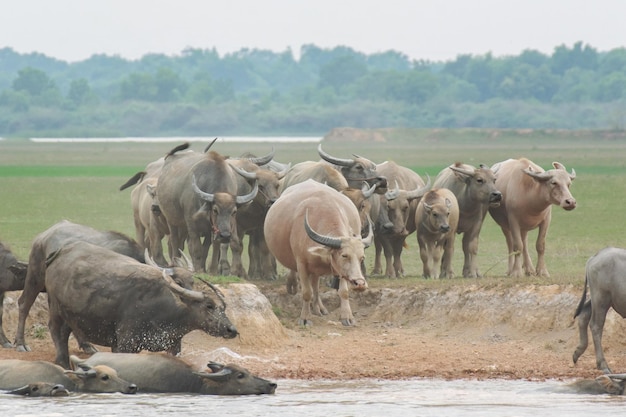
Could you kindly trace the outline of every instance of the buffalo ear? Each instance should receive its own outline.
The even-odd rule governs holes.
[[[27,271],[28,263],[27,263],[19,261],[18,262],[10,266],[9,265],[9,269],[16,277],[17,278],[21,280],[25,280],[26,275]]]
[[[624,391],[623,381],[617,382],[612,379],[606,375],[601,375],[595,379],[602,387],[608,394],[617,395],[622,395]]]
[[[330,253],[329,248],[320,246],[313,246],[308,249],[308,251],[311,255],[316,256],[322,258],[323,261],[328,262],[330,261]]]

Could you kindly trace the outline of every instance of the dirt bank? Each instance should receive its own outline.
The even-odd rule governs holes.
[[[197,332],[190,333],[183,341],[183,357],[201,366],[207,360],[239,363],[268,378],[318,378],[349,379],[365,377],[392,379],[419,377],[447,378],[568,379],[598,376],[592,345],[575,367],[572,363],[571,356],[578,342],[578,333],[572,316],[580,297],[580,288],[555,285],[527,285],[469,284],[460,282],[443,288],[414,287],[408,288],[373,288],[361,294],[351,294],[351,303],[358,325],[351,328],[343,327],[338,320],[338,298],[334,290],[324,289],[323,301],[331,312],[328,316],[315,318],[312,328],[301,328],[296,325],[301,306],[301,297],[287,294],[283,285],[276,283],[256,283],[280,320],[277,325],[262,325],[257,321],[242,322],[250,305],[240,307],[235,321],[242,334],[241,338],[230,340],[216,339]],[[46,322],[45,302],[40,300],[29,322],[29,342],[34,352],[18,353],[11,349],[0,349],[0,358],[54,359],[54,350],[48,334],[39,330]],[[612,311],[608,316],[604,337],[605,353],[614,372],[626,371],[626,345],[624,321]],[[15,301],[18,293],[10,293],[5,308],[5,330],[9,338],[13,338],[17,315]],[[41,339],[34,338],[36,333],[43,334]],[[79,353],[73,344],[73,354]]]

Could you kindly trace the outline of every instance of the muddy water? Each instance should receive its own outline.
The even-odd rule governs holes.
[[[623,416],[626,405],[626,397],[580,395],[568,392],[563,382],[495,381],[449,381],[418,379],[406,381],[359,380],[354,382],[279,380],[277,394],[269,396],[226,397],[208,396],[152,394],[125,395],[119,394],[76,394],[63,398],[24,398],[0,393],[0,416],[48,416],[52,417],[99,416],[265,416],[279,417],[340,416],[476,416],[484,417],[561,415],[571,417],[595,415],[610,416]]]

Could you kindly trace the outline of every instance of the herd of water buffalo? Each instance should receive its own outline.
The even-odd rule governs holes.
[[[289,293],[302,292],[301,325],[312,325],[312,316],[328,313],[319,294],[320,277],[334,276],[340,300],[340,319],[346,327],[355,324],[348,298],[349,290],[366,290],[368,273],[396,277],[405,273],[400,256],[407,237],[416,231],[424,278],[452,278],[455,234],[462,234],[463,277],[480,277],[477,260],[479,233],[488,212],[503,230],[509,253],[508,276],[534,275],[549,276],[545,261],[545,238],[550,224],[552,204],[571,211],[577,204],[569,189],[576,174],[557,162],[547,171],[527,159],[511,159],[486,167],[456,163],[444,168],[433,181],[391,161],[376,164],[361,156],[338,158],[317,147],[321,160],[284,164],[273,160],[274,154],[228,158],[207,147],[203,152],[192,151],[184,143],[150,164],[119,188],[134,187],[130,195],[137,240],[116,232],[95,230],[88,226],[62,221],[34,237],[28,262],[20,262],[0,243],[0,302],[6,291],[21,290],[15,345],[4,335],[0,308],[0,342],[6,348],[30,351],[24,337],[26,318],[39,292],[48,293],[50,334],[56,349],[56,364],[13,360],[0,362],[0,389],[31,395],[64,395],[69,390],[112,392],[191,392],[207,394],[252,394],[273,393],[277,386],[233,365],[210,364],[205,372],[197,372],[174,355],[180,353],[182,337],[196,328],[216,337],[232,338],[239,334],[225,313],[226,304],[219,289],[207,282],[202,292],[194,288],[193,270],[251,279],[276,279],[278,262],[288,269],[287,283]],[[589,261],[582,299],[575,315],[579,317],[580,343],[573,357],[575,362],[587,347],[587,326],[591,327],[598,367],[608,375],[593,382],[600,392],[623,393],[626,375],[612,374],[602,353],[601,340],[604,318],[610,306],[624,316],[626,285],[616,272],[626,265],[626,250],[607,248]],[[86,353],[95,353],[94,344],[111,347],[112,353],[96,353],[87,360],[70,357],[67,345],[71,332]],[[538,229],[536,267],[531,260],[527,243],[528,231]],[[365,271],[364,249],[373,243],[376,247],[373,271]],[[244,235],[248,235],[248,270],[242,264]],[[172,354],[135,355],[142,350]],[[211,245],[214,249],[208,266],[207,261]],[[187,244],[189,258],[182,252]],[[589,285],[590,301],[585,297]]]

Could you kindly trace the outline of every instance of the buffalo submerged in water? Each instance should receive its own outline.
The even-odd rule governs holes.
[[[210,395],[249,395],[274,394],[277,384],[251,374],[248,370],[233,364],[225,365],[211,362],[207,365],[209,369],[204,371],[197,371],[188,363],[180,358],[165,354],[145,353],[138,354],[99,352],[84,360],[72,355],[71,360],[74,367],[105,365],[117,370],[120,377],[127,378],[137,384],[138,392],[177,393],[192,393]]]

